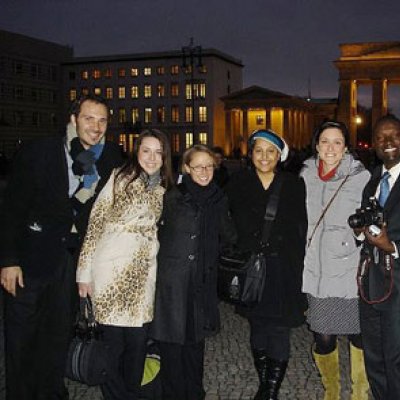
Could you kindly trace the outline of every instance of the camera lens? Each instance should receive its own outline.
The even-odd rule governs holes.
[[[365,226],[365,220],[364,215],[358,214],[354,214],[349,216],[348,221],[349,226],[354,229],[355,228],[359,228]]]

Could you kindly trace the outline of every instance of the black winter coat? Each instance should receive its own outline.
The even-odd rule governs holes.
[[[304,253],[306,241],[307,223],[305,200],[305,186],[302,179],[289,173],[280,172],[275,175],[271,187],[279,180],[283,180],[277,213],[265,253],[267,257],[267,272],[266,285],[261,303],[250,309],[239,309],[240,313],[251,318],[267,318],[279,325],[292,327],[300,325],[304,320],[304,312],[306,308],[306,297],[301,291]],[[265,190],[255,171],[251,169],[241,171],[236,175],[232,177],[226,188],[233,220],[234,220],[238,235],[238,246],[243,251],[258,251],[266,206],[271,190]]]
[[[202,235],[200,231],[201,209],[194,201],[190,193],[186,189],[183,183],[165,194],[163,212],[159,224],[159,235],[160,249],[158,255],[158,266],[155,307],[155,314],[151,329],[151,336],[156,340],[173,343],[184,344],[188,342],[187,334],[189,328],[191,335],[190,342],[197,342],[219,331],[219,319],[217,289],[217,262],[220,248],[222,244],[231,245],[235,242],[236,236],[233,223],[229,216],[227,200],[223,193],[219,188],[213,199],[219,218],[217,224],[218,232],[212,232],[206,238],[207,244],[199,243],[199,239]],[[206,265],[199,265],[200,255],[198,250],[205,247],[208,249]],[[194,272],[200,268],[203,277]]]
[[[24,145],[19,152],[14,164],[13,172],[10,178],[0,216],[0,267],[19,265],[22,269],[25,276],[51,278],[57,266],[65,253],[67,240],[72,224],[75,223],[79,234],[83,239],[94,198],[88,201],[83,208],[79,218],[74,220],[73,211],[68,191],[69,185],[68,170],[63,137],[47,137]],[[122,159],[119,147],[115,143],[106,142],[102,153],[96,164],[100,179],[96,189],[95,198],[108,179],[113,168],[121,165]]]

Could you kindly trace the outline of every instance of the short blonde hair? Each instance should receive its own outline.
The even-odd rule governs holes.
[[[186,165],[190,166],[189,165],[194,155],[195,154],[200,152],[208,154],[212,159],[213,160],[213,164],[216,165],[216,157],[214,152],[208,147],[204,145],[200,144],[197,144],[189,148],[184,152],[182,157],[181,172],[186,175],[185,166]]]

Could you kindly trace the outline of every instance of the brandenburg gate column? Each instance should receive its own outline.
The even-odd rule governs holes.
[[[357,111],[357,86],[355,80],[341,80],[340,83],[339,99],[339,103],[337,119],[342,122],[347,124],[350,134],[350,141],[353,147],[355,147],[357,139],[357,128],[355,118]]]
[[[387,101],[387,79],[381,80],[374,80],[372,83],[372,128],[376,122],[381,116],[386,115],[388,102]]]
[[[232,115],[231,110],[225,110],[225,150],[224,148],[225,153],[230,154],[232,153],[233,145],[234,145],[234,141],[232,129]]]
[[[249,133],[248,130],[248,113],[247,109],[244,109],[242,112],[243,119],[242,124],[243,122],[243,128],[242,132],[243,140],[241,144],[241,150],[242,154],[247,154],[247,142]]]

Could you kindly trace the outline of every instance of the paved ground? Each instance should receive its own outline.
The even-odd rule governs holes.
[[[249,331],[247,321],[235,313],[232,306],[221,303],[222,329],[219,335],[207,341],[206,348],[205,373],[205,383],[207,394],[206,400],[238,400],[252,399],[257,389],[257,379],[251,357],[249,345]],[[312,336],[305,326],[293,330],[292,341],[292,356],[285,379],[282,385],[280,400],[318,400],[323,398],[323,392],[317,372],[311,357],[311,350]],[[89,387],[69,381],[70,400],[102,400],[102,395],[97,387]],[[341,338],[340,342],[342,375],[342,399],[349,399],[349,379],[347,342]],[[3,322],[0,317],[0,400],[5,400],[4,377],[3,323]]]

